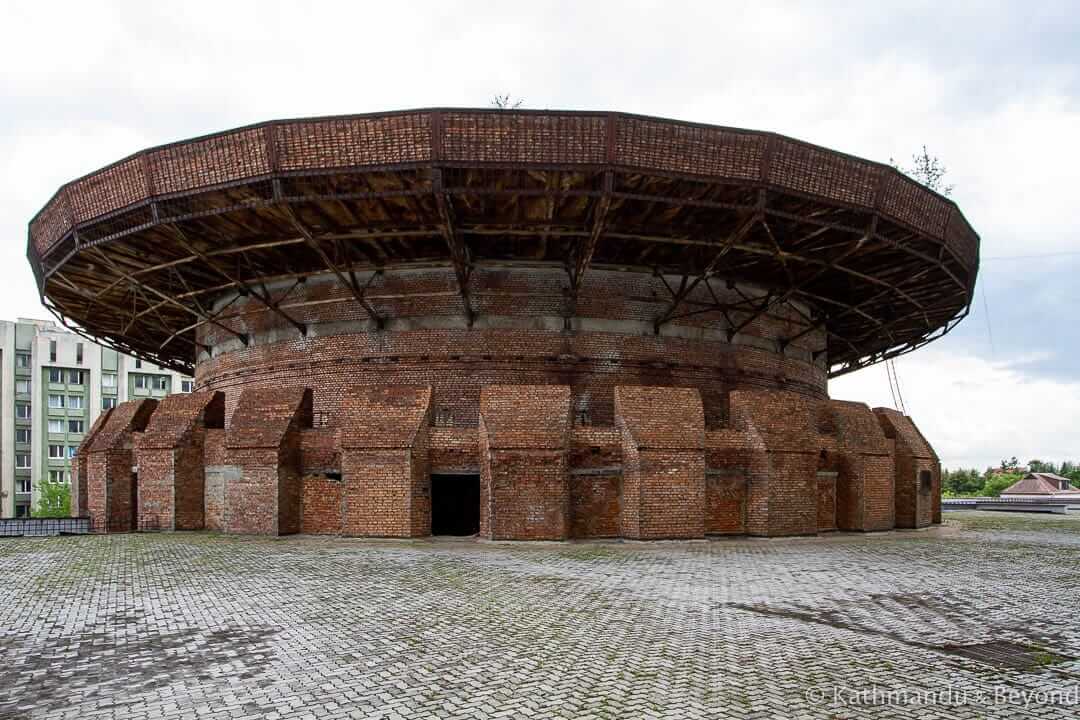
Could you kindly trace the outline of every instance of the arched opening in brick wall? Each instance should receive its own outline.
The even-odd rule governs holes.
[[[431,535],[468,536],[479,534],[480,526],[480,475],[470,473],[440,474],[434,472],[431,476]]]

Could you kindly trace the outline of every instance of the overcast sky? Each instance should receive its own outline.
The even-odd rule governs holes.
[[[496,92],[510,92],[533,108],[610,109],[776,131],[875,160],[907,160],[924,142],[946,162],[957,202],[981,236],[983,261],[974,311],[950,336],[896,362],[906,407],[949,467],[995,465],[1003,456],[1080,459],[1080,333],[1076,315],[1080,252],[1080,16],[1076,2],[952,3],[906,1],[887,11],[884,3],[796,3],[556,2],[292,3],[35,2],[5,2],[0,34],[0,318],[44,317],[25,255],[26,223],[60,184],[144,147],[266,119],[435,106],[485,106]],[[832,396],[891,406],[885,369],[878,365],[833,382]]]

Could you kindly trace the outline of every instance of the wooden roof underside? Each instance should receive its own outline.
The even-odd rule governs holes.
[[[280,170],[293,124],[268,125],[145,152],[65,186],[31,224],[29,255],[46,305],[71,326],[121,350],[188,373],[199,351],[195,330],[206,323],[248,341],[227,322],[227,310],[212,312],[215,297],[237,293],[253,297],[305,335],[307,330],[266,285],[331,272],[379,327],[386,319],[364,295],[361,271],[439,265],[453,268],[468,322],[476,315],[469,295],[472,270],[488,264],[542,264],[566,269],[565,317],[575,317],[577,294],[590,267],[674,276],[666,309],[654,319],[656,329],[687,315],[731,309],[701,301],[701,290],[720,280],[753,283],[769,291],[763,298],[745,298],[738,312],[727,316],[731,335],[791,299],[807,308],[802,329],[780,342],[777,350],[824,327],[832,376],[913,350],[950,330],[968,311],[977,268],[978,239],[954,206],[885,168],[786,139],[766,138],[742,166],[732,154],[731,174],[759,175],[743,179],[644,167],[665,164],[644,151],[699,147],[652,136],[654,129],[723,134],[722,148],[758,137],[751,133],[615,115],[557,115],[590,124],[601,162],[498,162],[455,159],[453,145],[467,129],[475,146],[462,145],[461,157],[491,155],[491,123],[507,125],[495,146],[498,152],[521,133],[552,129],[545,113],[491,114],[476,110],[468,123],[450,126],[439,110],[423,115],[431,157],[423,161],[314,170]],[[243,166],[261,148],[271,172],[207,185],[222,161]],[[164,175],[170,153],[186,152],[200,143],[213,143],[217,160],[191,156]],[[220,156],[223,139],[243,135],[247,142]],[[155,183],[185,183],[195,189],[161,193]],[[559,153],[569,141],[549,131],[547,139]],[[321,143],[318,152],[335,154],[335,143]],[[640,136],[628,136],[620,123],[631,123]],[[633,150],[633,167],[618,162]],[[781,142],[792,144],[793,151],[774,150]],[[526,142],[512,152],[530,152]],[[318,121],[297,121],[302,129]]]

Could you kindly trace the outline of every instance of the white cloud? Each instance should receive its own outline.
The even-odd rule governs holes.
[[[975,467],[980,469],[998,464],[1003,457],[1016,456],[1023,462],[1033,458],[1048,460],[1080,459],[1077,429],[1080,425],[1080,383],[1030,376],[1024,372],[1024,363],[995,363],[979,357],[929,347],[896,360],[903,400],[907,410],[947,467]],[[830,382],[830,394],[835,398],[866,402],[874,406],[893,406],[884,365],[877,365]]]
[[[944,6],[940,3],[862,4],[643,2],[597,3],[543,2],[526,5],[490,2],[354,3],[223,2],[15,3],[0,27],[0,317],[43,316],[24,255],[26,223],[61,183],[149,145],[275,117],[373,111],[431,105],[485,105],[496,91],[526,97],[526,106],[613,109],[773,130],[877,160],[904,160],[924,142],[948,165],[958,202],[983,238],[983,255],[1013,255],[1078,249],[1075,194],[1080,181],[1080,53],[1074,40],[1080,25],[1072,4]],[[952,337],[899,361],[909,407],[948,464],[986,464],[1003,452],[1072,455],[1067,437],[1075,426],[1076,387],[1068,383],[1033,379],[1034,368],[996,365],[962,353]],[[1018,293],[1010,279],[1031,273],[1027,264],[993,276],[998,285],[1009,283],[1008,307],[995,303],[995,337],[1014,339],[1036,325],[1052,351],[1068,315],[1038,311],[1070,304],[1074,273],[1054,262],[1038,265],[1039,283]],[[834,383],[846,397],[889,402],[882,366]]]

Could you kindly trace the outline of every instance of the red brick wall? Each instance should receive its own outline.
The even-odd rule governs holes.
[[[109,531],[109,457],[106,451],[86,455],[87,474],[86,478],[86,515],[90,516],[91,528],[94,532],[104,533]]]
[[[569,492],[571,521],[569,535],[574,538],[607,538],[619,536],[621,473],[606,473],[602,474],[571,474],[569,478]]]
[[[769,509],[769,535],[774,536],[815,534],[817,530],[817,478],[818,458],[814,453],[770,453]]]
[[[940,465],[935,453],[910,418],[894,410],[885,408],[875,408],[874,412],[885,436],[895,443],[894,467],[895,526],[903,528],[925,527],[940,520]],[[931,486],[927,491],[920,487],[919,475],[921,471],[930,472]]]
[[[412,452],[408,449],[381,449],[377,450],[345,450],[342,454],[342,476],[345,483],[345,510],[344,532],[347,535],[385,537],[409,537],[413,535],[410,508],[413,492]]]
[[[206,429],[204,435],[204,513],[204,522],[206,530],[221,531],[225,530],[225,480],[223,467],[226,460],[225,442],[226,434],[225,429]]]
[[[274,535],[298,532],[300,527],[300,490],[301,430],[311,425],[311,392],[303,388],[287,387],[278,389],[260,388],[246,389],[240,397],[226,433],[224,467],[232,470],[224,473],[223,506],[223,529],[231,533]]]
[[[566,539],[570,531],[570,493],[567,480],[567,450],[569,445],[571,392],[569,387],[549,385],[527,386],[485,386],[480,399],[481,475],[481,535],[494,539]]]
[[[429,428],[429,454],[428,458],[431,472],[460,471],[466,470],[479,472],[479,440],[476,428],[454,427],[436,427]]]
[[[278,519],[277,533],[281,535],[299,533],[301,526],[301,502],[302,494],[300,465],[301,457],[299,432],[295,431],[287,434],[278,451],[278,499],[277,503]]]
[[[333,472],[340,472],[340,444],[336,428],[313,428],[299,430],[300,454],[300,467],[303,473],[307,474]]]
[[[819,472],[817,476],[817,492],[818,496],[817,503],[817,531],[831,531],[837,529],[837,476],[829,472]]]
[[[635,539],[694,538],[705,536],[705,438],[704,415],[700,397],[696,390],[665,387],[618,387],[615,391],[616,422],[621,434],[623,450],[623,495],[621,507],[624,516],[620,524],[624,535]]]
[[[168,530],[196,530],[205,528],[204,509],[205,487],[202,440],[196,440],[179,449],[138,449],[137,454],[139,471],[138,476],[139,507],[138,530],[143,531]]]
[[[225,476],[226,472],[233,472],[239,475],[239,468],[233,467],[228,468],[218,465],[213,467],[207,467],[205,471],[205,480],[204,517],[205,529],[215,531],[222,531],[226,530],[225,511],[225,489],[227,481]]]
[[[133,454],[130,449],[97,451],[91,454],[91,478],[95,471],[102,472],[95,494],[96,498],[91,498],[91,516],[95,525],[103,521],[108,532],[131,532],[137,529],[135,514],[135,508],[132,503]],[[104,491],[100,489],[102,485],[108,488]]]
[[[232,533],[243,534],[278,535],[278,485],[279,479],[278,448],[269,448],[228,448],[229,459],[239,472],[237,477],[228,478],[224,484],[223,530]]]
[[[207,429],[204,438],[204,463],[208,466],[215,466],[224,465],[226,461],[225,443],[226,433],[224,429]]]
[[[827,468],[838,472],[837,485],[837,524],[840,529],[866,531],[893,528],[893,480],[892,447],[883,433],[875,415],[866,404],[833,400],[828,403],[832,418],[831,426],[836,429],[835,444],[829,445]]]
[[[94,531],[127,532],[137,529],[136,500],[132,495],[132,468],[135,464],[134,448],[158,404],[155,400],[145,399],[122,403],[109,412],[106,419],[98,423],[89,447],[85,441],[79,449],[87,454],[87,505]]]
[[[427,458],[428,432],[431,419],[431,388],[422,386],[391,386],[357,386],[348,389],[343,399],[340,422],[341,466],[345,490],[344,534],[391,537],[429,536],[431,527],[430,481]]]
[[[706,431],[706,465],[711,471],[722,475],[739,474],[743,479],[745,533],[752,535],[768,535],[768,491],[769,487],[768,458],[763,440],[744,411],[736,405],[729,418],[730,427]]]
[[[205,477],[203,461],[203,448],[201,442],[196,442],[175,452],[174,457],[175,503],[174,530],[197,530],[205,527]]]
[[[150,418],[145,430],[137,440],[135,456],[139,467],[138,489],[139,493],[138,526],[140,530],[181,530],[200,529],[204,527],[204,504],[205,490],[203,445],[207,426],[223,427],[224,397],[223,393],[197,393],[170,395],[160,402]]]
[[[453,417],[453,424],[476,427],[481,386],[496,384],[558,384],[571,386],[575,410],[588,410],[594,423],[613,424],[613,389],[617,384],[695,387],[701,394],[710,426],[721,422],[726,391],[740,387],[785,388],[824,398],[826,383],[823,358],[812,364],[808,354],[824,342],[816,332],[802,338],[782,356],[772,349],[774,339],[789,335],[794,309],[778,303],[771,315],[754,321],[731,343],[726,341],[726,322],[720,314],[701,313],[675,320],[654,336],[651,323],[667,309],[671,296],[661,279],[649,274],[590,270],[578,301],[579,327],[569,334],[561,331],[567,279],[562,269],[520,268],[502,271],[478,267],[471,278],[478,324],[466,330],[453,272],[446,269],[382,273],[367,291],[378,310],[408,328],[368,332],[367,315],[333,276],[315,276],[291,292],[289,312],[320,331],[300,344],[294,329],[254,300],[240,299],[229,308],[239,314],[229,322],[258,340],[249,348],[235,348],[232,336],[208,324],[201,332],[202,341],[219,346],[197,365],[198,387],[226,391],[231,412],[241,387],[279,387],[302,384],[314,388],[315,414],[331,418],[340,404],[342,389],[354,384],[432,385],[436,410]],[[702,285],[687,300],[712,300]],[[741,301],[736,292],[718,286],[716,293]]]
[[[73,517],[82,517],[88,515],[88,491],[87,480],[89,452],[98,433],[108,421],[113,409],[109,408],[104,410],[93,423],[80,444],[77,454],[72,463],[71,494],[71,511]]]
[[[138,453],[138,466],[139,470],[138,485],[138,527],[139,531],[174,530],[174,451],[170,449],[141,449]],[[202,459],[200,454],[197,467],[201,470]]]
[[[344,483],[340,480],[329,479],[324,475],[307,475],[302,478],[302,511],[300,532],[308,534],[333,535],[341,535],[344,531]]]
[[[747,494],[747,483],[746,476],[740,472],[707,472],[706,486],[705,534],[746,534]]]
[[[622,479],[622,452],[620,435],[617,428],[585,425],[577,425],[572,428],[568,462],[571,469],[569,476],[570,513],[571,519],[570,536],[576,538],[619,537],[620,503]]]

